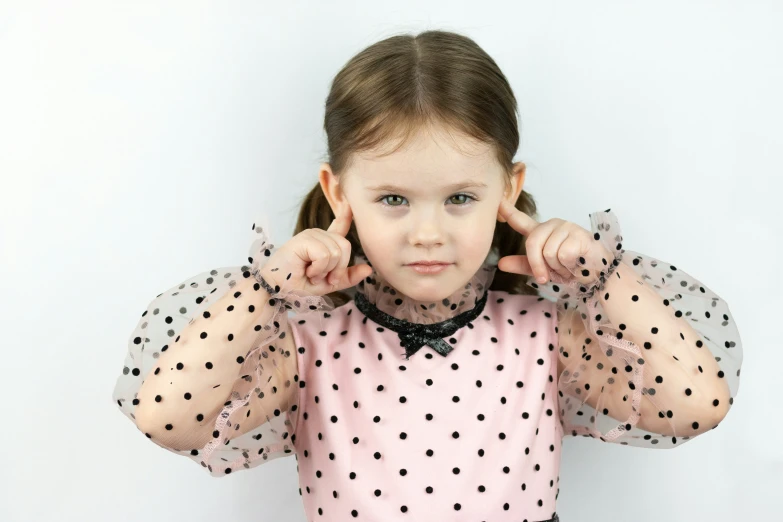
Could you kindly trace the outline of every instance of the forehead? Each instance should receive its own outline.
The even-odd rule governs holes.
[[[422,130],[411,137],[406,145],[395,152],[389,153],[395,143],[384,149],[355,154],[350,170],[351,177],[358,186],[368,189],[381,184],[391,184],[401,187],[432,189],[463,181],[472,181],[483,182],[490,185],[500,170],[491,146],[460,134],[439,129]]]

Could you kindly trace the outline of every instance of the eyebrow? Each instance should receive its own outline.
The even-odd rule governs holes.
[[[466,181],[444,186],[444,188],[448,190],[459,190],[465,188],[487,188],[488,186],[486,183],[473,181]],[[390,184],[380,185],[371,187],[367,187],[368,190],[373,191],[396,191],[403,192],[408,189]]]

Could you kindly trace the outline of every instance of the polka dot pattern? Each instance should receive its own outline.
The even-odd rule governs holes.
[[[326,297],[280,292],[278,299],[269,299],[254,275],[267,261],[273,249],[262,228],[253,224],[248,265],[216,268],[189,278],[160,294],[150,302],[130,337],[125,361],[111,398],[124,414],[154,443],[174,453],[188,457],[216,477],[223,477],[234,471],[252,468],[267,461],[293,454],[299,380],[288,319],[289,312],[300,313],[332,309],[335,305]],[[274,313],[264,321],[261,316],[270,305]]]
[[[590,214],[593,235],[616,257],[600,269],[600,281],[591,285],[561,279],[551,271],[547,285],[527,281],[540,295],[518,295],[492,290],[472,309],[491,284],[494,271],[480,270],[463,293],[423,309],[375,278],[365,280],[371,308],[352,300],[336,309],[328,298],[278,292],[273,299],[254,278],[273,250],[261,227],[252,226],[254,238],[247,265],[218,268],[193,276],[156,297],[148,306],[129,339],[127,356],[112,397],[120,409],[152,442],[198,463],[213,476],[223,477],[282,456],[295,455],[305,512],[310,520],[391,520],[420,519],[556,522],[562,437],[585,436],[611,443],[651,448],[672,448],[716,427],[729,409],[738,390],[742,351],[738,331],[725,302],[704,284],[670,263],[623,249],[621,230],[610,210]],[[409,336],[394,331],[376,305],[400,320],[419,319],[430,326],[418,338],[448,335],[412,350]],[[585,278],[594,267],[583,267]]]
[[[614,265],[606,270],[610,275],[588,288],[571,280],[566,285],[556,273],[550,272],[551,281],[544,285],[529,281],[529,285],[553,303],[552,314],[557,317],[558,345],[558,383],[559,411],[565,435],[591,437],[607,442],[649,448],[674,448],[715,427],[727,414],[737,393],[743,354],[738,330],[725,301],[703,283],[672,264],[652,257],[623,249],[623,237],[617,218],[611,210],[590,213],[592,233],[616,257]]]
[[[417,520],[433,517],[438,520],[483,520],[546,521],[555,516],[562,431],[557,414],[556,343],[550,303],[540,297],[489,290],[486,304],[479,317],[453,333],[452,351],[445,357],[427,345],[407,359],[398,334],[368,319],[351,301],[329,313],[316,312],[304,315],[292,326],[302,385],[296,435],[300,488],[306,512],[314,519]]]

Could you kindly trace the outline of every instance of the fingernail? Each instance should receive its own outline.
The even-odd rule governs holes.
[[[547,281],[547,278],[542,276],[538,278],[538,282],[543,284],[544,283]]]

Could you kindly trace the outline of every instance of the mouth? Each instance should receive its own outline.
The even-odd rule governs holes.
[[[447,268],[453,264],[451,263],[444,263],[437,262],[433,263],[416,263],[405,265],[409,267],[419,274],[435,274],[439,273],[443,271]]]
[[[437,265],[442,264],[447,265],[452,263],[438,260],[422,260],[420,261],[415,262],[411,263],[408,263],[408,265]]]

